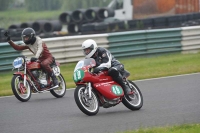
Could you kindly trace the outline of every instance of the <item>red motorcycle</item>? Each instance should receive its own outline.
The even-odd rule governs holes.
[[[17,69],[17,72],[14,73],[13,76],[11,83],[12,90],[16,98],[21,101],[24,102],[28,101],[31,97],[32,92],[35,93],[40,93],[48,91],[54,96],[58,98],[60,98],[64,96],[66,92],[66,86],[65,81],[61,73],[60,72],[59,63],[54,60],[52,64],[50,65],[59,82],[59,87],[53,86],[53,83],[50,77],[41,67],[40,62],[36,61],[32,62],[24,56],[20,57],[19,57],[14,60],[13,63],[14,68],[12,69]]]
[[[77,105],[82,112],[89,116],[97,114],[100,106],[106,108],[108,108],[116,105],[122,102],[128,109],[133,110],[139,110],[143,105],[143,97],[141,92],[139,88],[132,81],[128,80],[127,81],[127,76],[131,75],[126,71],[123,75],[123,77],[125,84],[129,86],[132,91],[132,95],[125,96],[122,87],[117,83],[108,75],[108,71],[101,71],[100,73],[96,74],[91,72],[92,68],[96,66],[96,63],[94,59],[90,58],[88,59],[84,59],[79,61],[76,66],[74,70],[74,74],[73,78],[75,83],[77,87],[75,89],[74,94],[74,98]]]

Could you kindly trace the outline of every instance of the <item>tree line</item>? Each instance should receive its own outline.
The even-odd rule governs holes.
[[[103,7],[107,6],[110,2],[112,0],[25,0],[24,7],[22,7],[27,9],[27,11],[40,11],[57,10],[72,11],[78,9],[86,9],[90,7]],[[3,11],[8,10],[14,1],[15,0],[0,0],[0,11]]]

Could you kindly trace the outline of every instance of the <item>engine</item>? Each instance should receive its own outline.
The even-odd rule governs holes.
[[[40,70],[33,70],[32,73],[35,79],[37,79],[43,89],[44,86],[45,88],[47,84],[47,78],[46,73]]]
[[[39,70],[34,70],[32,71],[31,72],[36,80],[37,79],[39,78],[39,73],[40,75]]]
[[[108,98],[103,97],[104,101],[103,106],[104,108],[108,108],[116,105],[120,103],[120,98],[116,98],[111,100],[106,99]]]

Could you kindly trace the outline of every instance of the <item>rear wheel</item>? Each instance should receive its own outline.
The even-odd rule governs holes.
[[[50,93],[57,98],[60,98],[64,96],[66,92],[66,84],[64,79],[62,75],[61,74],[58,76],[57,77],[59,83],[59,87],[54,89],[50,90]]]
[[[137,86],[136,84],[131,81],[129,81],[131,88],[131,89],[133,92],[133,94],[128,96],[128,99],[125,95],[124,98],[123,97],[122,102],[125,106],[131,110],[139,110],[143,105],[143,98],[142,94],[140,90]]]
[[[99,109],[99,103],[96,95],[92,90],[91,93],[91,97],[90,99],[88,93],[86,93],[86,87],[83,85],[79,85],[81,86],[77,86],[74,92],[74,98],[77,105],[81,111],[87,115],[92,116],[92,115],[96,115],[98,113]]]
[[[11,85],[13,93],[18,100],[22,102],[24,102],[28,101],[31,97],[31,91],[30,86],[27,80],[24,87],[24,81],[20,75],[14,75],[11,82]]]

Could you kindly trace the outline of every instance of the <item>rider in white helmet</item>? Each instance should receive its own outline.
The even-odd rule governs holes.
[[[123,81],[122,75],[123,75],[125,71],[124,69],[124,65],[122,64],[117,60],[112,55],[108,50],[102,47],[98,47],[96,42],[95,41],[91,39],[86,39],[82,44],[82,49],[84,54],[86,58],[91,58],[95,59],[97,65],[96,66],[93,71],[95,73],[97,73],[103,70],[108,70],[108,73],[113,79],[115,81],[121,85],[126,95],[130,94],[131,92],[130,88],[126,85],[125,84]]]

